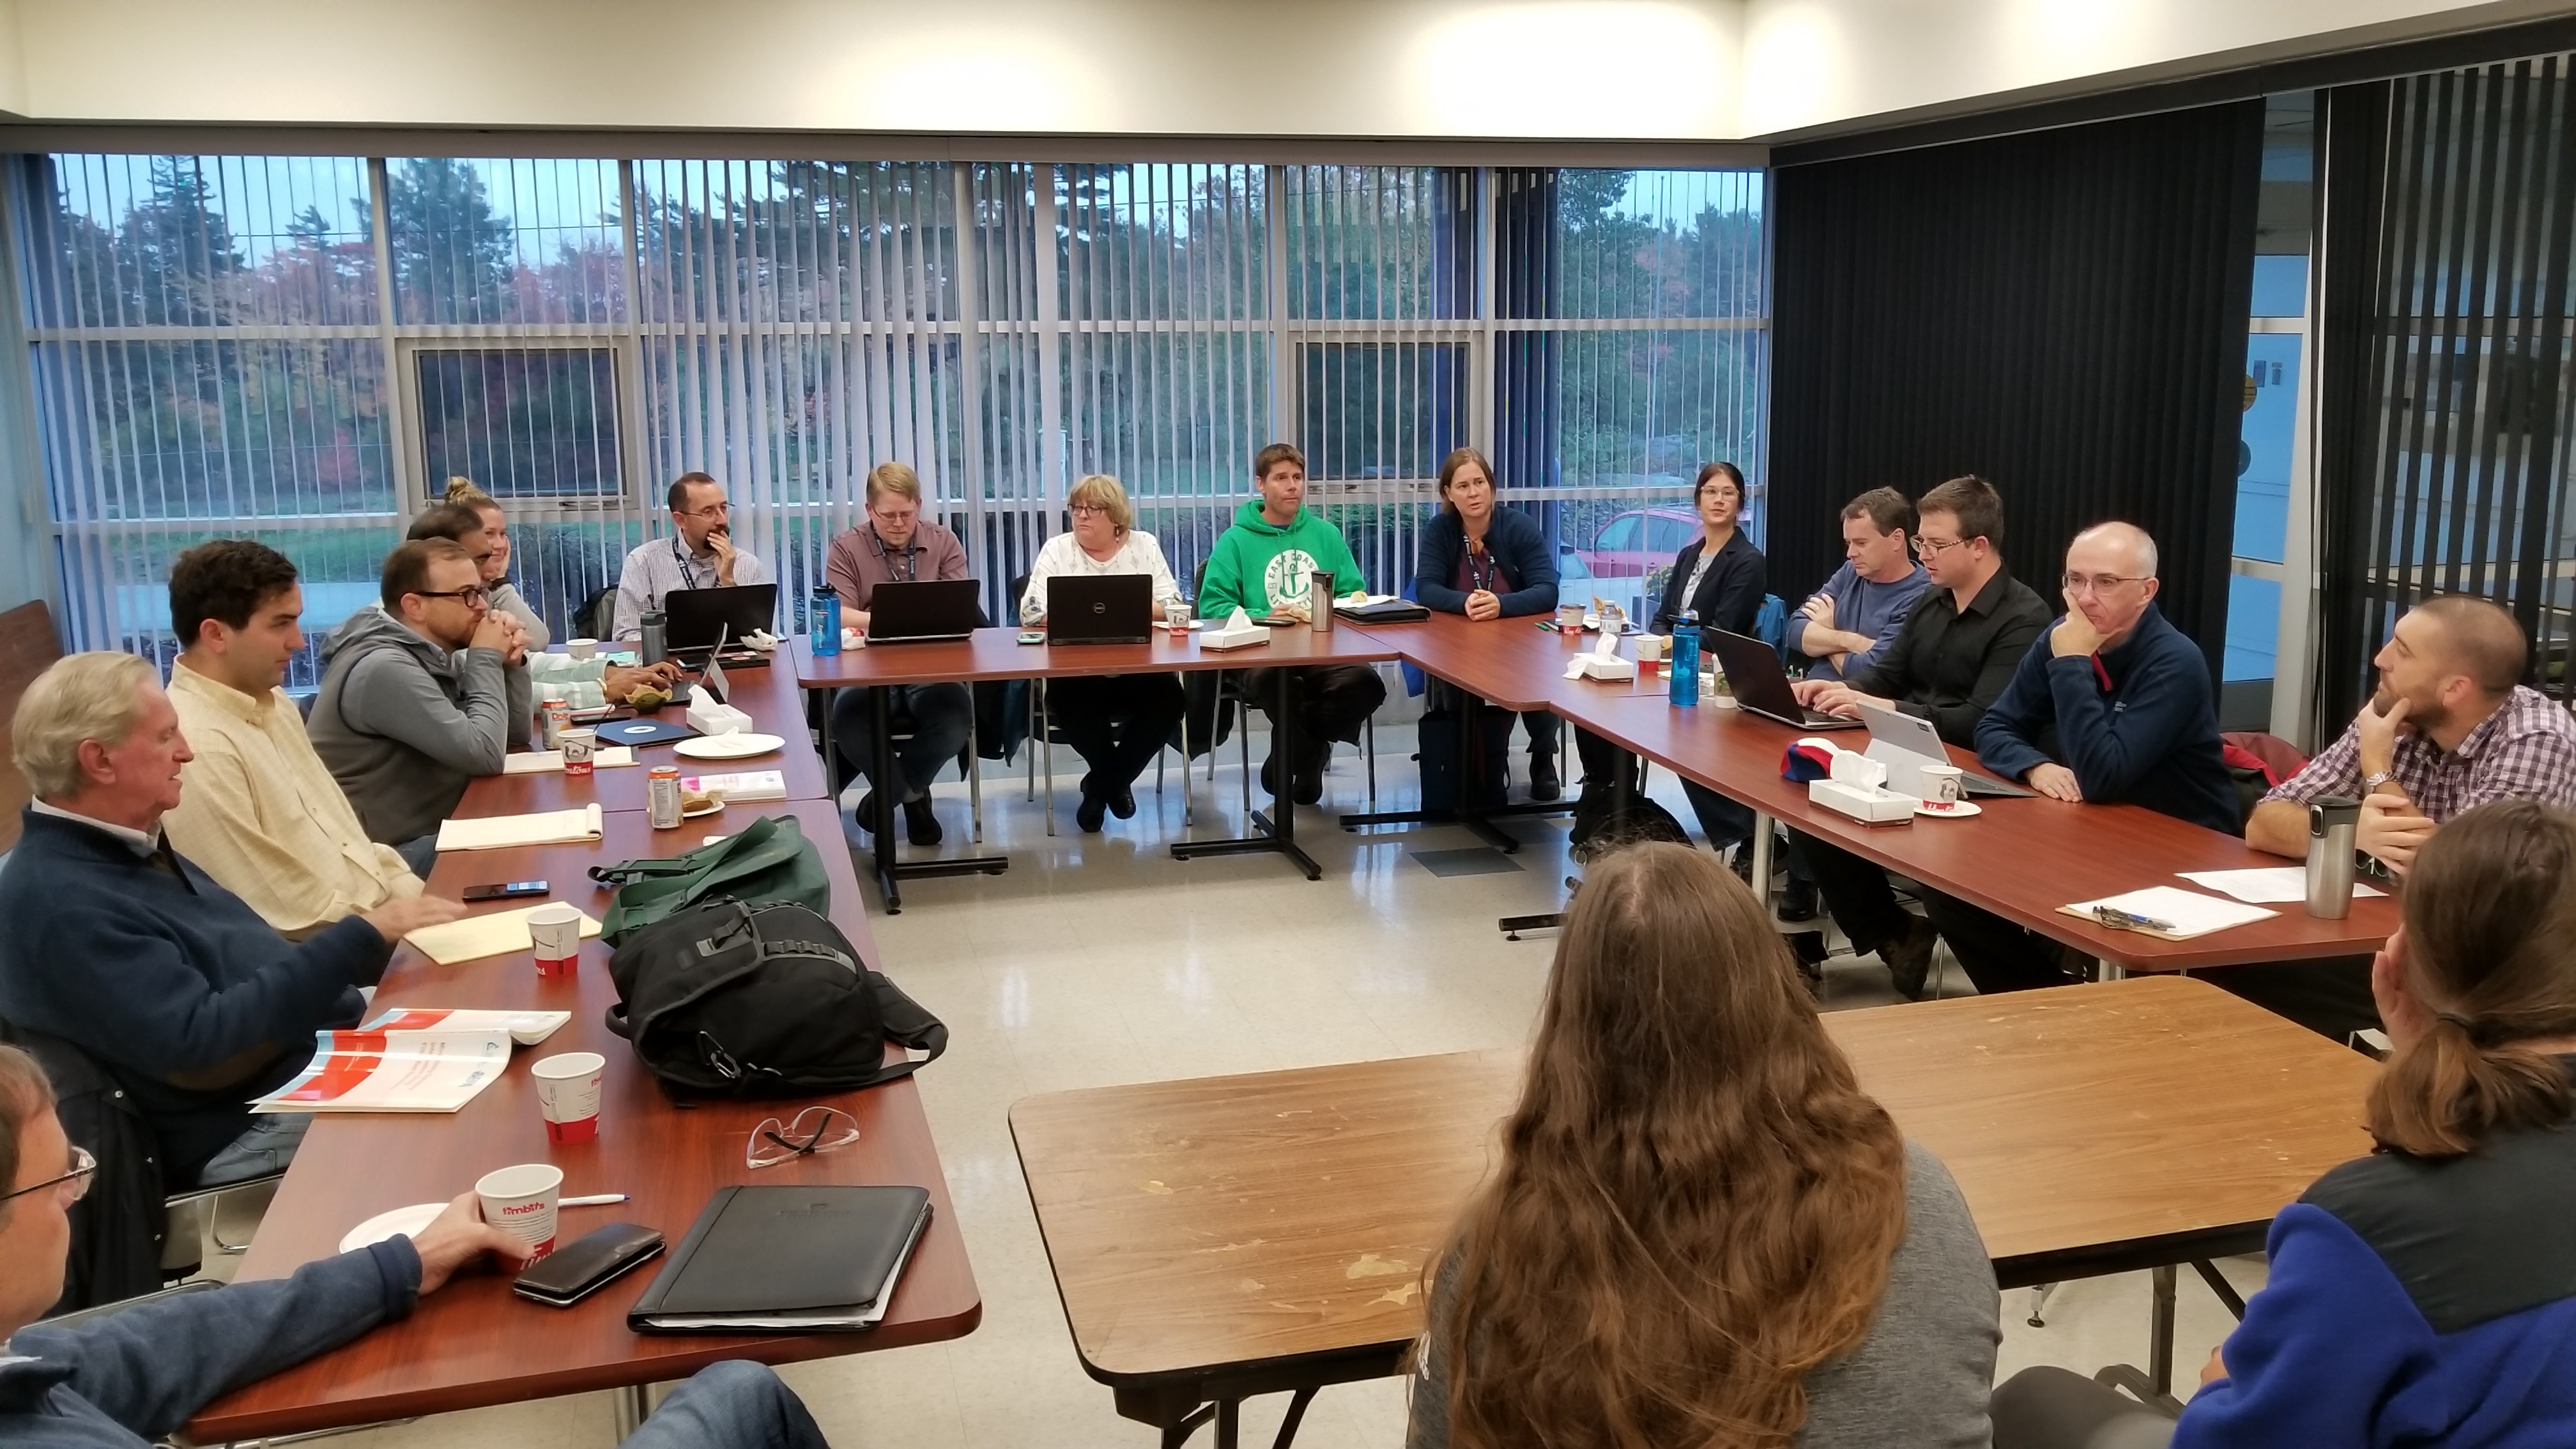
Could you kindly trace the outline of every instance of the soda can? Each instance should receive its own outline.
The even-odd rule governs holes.
[[[680,775],[676,766],[653,766],[648,773],[648,814],[651,827],[655,829],[673,829],[680,825],[682,817]]]
[[[542,740],[540,748],[544,750],[559,750],[561,733],[571,725],[571,707],[568,700],[556,699],[542,703]]]

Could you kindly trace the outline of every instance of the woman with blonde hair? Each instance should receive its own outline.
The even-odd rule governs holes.
[[[1058,678],[1045,682],[1048,716],[1091,768],[1082,781],[1077,823],[1085,833],[1099,831],[1109,813],[1126,820],[1137,812],[1131,785],[1175,733],[1184,709],[1184,693],[1175,673]],[[1056,577],[1138,574],[1150,576],[1156,616],[1182,595],[1154,535],[1134,528],[1134,509],[1120,481],[1107,475],[1088,475],[1067,494],[1071,529],[1046,540],[1034,561],[1018,606],[1024,626],[1042,625],[1047,617],[1048,581]]]
[[[2268,1235],[2269,1279],[2202,1373],[2202,1386],[2174,1424],[2094,1382],[2055,1367],[2025,1370],[1996,1391],[1997,1449],[2149,1449],[2153,1446],[2532,1446],[2576,1444],[2576,1126],[2576,815],[2532,800],[2503,800],[2452,817],[2422,847],[2404,884],[2401,926],[2374,959],[2370,983],[2393,1052],[2366,1100],[2364,1122],[2378,1150],[2328,1172],[2274,1219]]]
[[[1432,1275],[1429,1328],[1412,1402],[1409,1449],[1708,1449],[1712,1446],[1985,1445],[1999,1301],[1990,1263],[1954,1182],[1934,1155],[1906,1141],[1825,1033],[1779,937],[1748,889],[1713,857],[1676,844],[1641,844],[1594,865],[1561,933],[1519,1102],[1504,1124],[1500,1168],[1467,1207]]]
[[[450,477],[443,502],[472,508],[481,521],[492,550],[480,573],[490,607],[518,619],[527,635],[529,649],[542,652],[550,643],[550,631],[543,620],[507,580],[512,554],[506,515],[496,500],[468,478]]]

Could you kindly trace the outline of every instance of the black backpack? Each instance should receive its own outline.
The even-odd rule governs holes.
[[[947,1029],[880,973],[868,969],[851,943],[830,921],[795,901],[750,903],[721,897],[694,905],[630,935],[613,954],[609,969],[621,1000],[606,1014],[609,1028],[629,1041],[648,1070],[679,1095],[763,1097],[858,1089],[910,1074],[922,1061],[885,1062],[886,1042],[927,1050],[933,1060],[946,1048]]]
[[[1603,857],[1627,845],[1644,841],[1660,841],[1690,845],[1690,835],[1670,813],[1642,792],[1631,795],[1619,820],[1613,821],[1614,792],[1606,785],[1586,784],[1573,813],[1569,841],[1570,855],[1579,862],[1589,862]]]

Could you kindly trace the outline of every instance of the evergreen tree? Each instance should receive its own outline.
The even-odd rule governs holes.
[[[514,227],[493,211],[486,185],[472,162],[454,158],[410,158],[387,167],[388,241],[404,323],[468,323],[507,321],[513,308]],[[366,202],[357,201],[361,216],[369,215]]]

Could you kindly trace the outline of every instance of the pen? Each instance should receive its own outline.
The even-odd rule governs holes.
[[[628,1195],[623,1193],[612,1193],[595,1195],[561,1197],[558,1204],[561,1207],[574,1207],[621,1204],[629,1200]]]
[[[2093,913],[2102,926],[2114,929],[2156,931],[2171,933],[2178,929],[2174,923],[2106,906],[2096,906]]]

